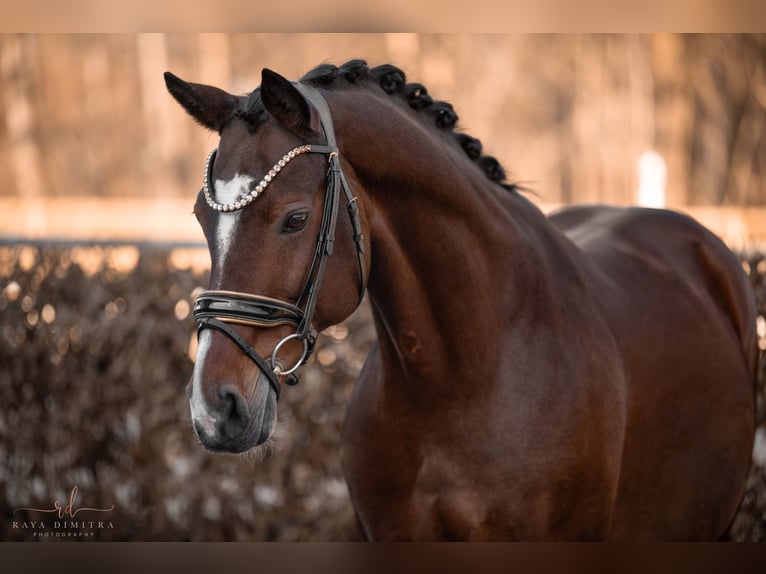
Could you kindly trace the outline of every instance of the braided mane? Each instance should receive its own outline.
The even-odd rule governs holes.
[[[414,110],[427,115],[431,118],[438,129],[451,135],[458,146],[463,150],[467,157],[478,165],[490,180],[498,183],[511,192],[516,192],[519,187],[515,184],[505,183],[506,172],[495,157],[482,154],[482,145],[479,140],[467,134],[454,131],[458,117],[450,103],[433,99],[422,84],[406,82],[405,72],[389,63],[369,68],[365,60],[355,59],[338,66],[327,64],[322,64],[309,71],[300,80],[318,87],[328,87],[340,79],[352,84],[366,80],[376,83],[389,95],[401,98]],[[247,121],[254,127],[259,123],[263,109],[259,90],[255,90],[243,103],[240,108],[235,111],[235,115]]]

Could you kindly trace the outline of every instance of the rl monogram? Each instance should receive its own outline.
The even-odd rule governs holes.
[[[20,511],[32,511],[48,513],[56,513],[59,518],[67,517],[74,518],[80,511],[107,512],[114,510],[115,506],[113,505],[109,508],[102,509],[86,507],[76,508],[75,504],[79,488],[77,485],[74,485],[71,492],[68,505],[64,506],[57,500],[55,501],[52,509],[44,509],[24,507],[15,509],[14,511],[14,515]]]

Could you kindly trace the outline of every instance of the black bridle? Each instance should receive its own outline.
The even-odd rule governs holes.
[[[206,290],[199,295],[194,306],[194,317],[198,324],[198,335],[206,328],[214,329],[224,334],[233,342],[254,362],[267,378],[278,399],[280,395],[279,377],[284,375],[286,384],[296,384],[298,380],[295,371],[306,362],[314,350],[317,334],[312,322],[319,290],[325,270],[328,256],[332,255],[341,189],[345,196],[357,253],[360,280],[359,299],[361,303],[366,284],[363,236],[355,198],[342,171],[330,110],[325,100],[316,89],[296,82],[296,87],[318,112],[326,143],[320,145],[310,144],[292,150],[298,153],[319,153],[328,155],[327,184],[320,228],[316,248],[306,281],[297,302],[293,304],[264,296],[221,290]],[[283,338],[275,347],[269,359],[262,358],[231,324],[259,327],[272,327],[290,324],[296,332]],[[303,344],[303,353],[292,367],[285,369],[278,361],[277,356],[282,346],[293,339]],[[245,202],[239,202],[233,207],[215,204],[210,191],[212,168],[216,153],[215,148],[208,158],[205,171],[205,190],[208,202],[219,210],[228,211],[245,207],[255,196]],[[273,169],[264,181],[269,182],[276,174]],[[286,162],[279,162],[275,166],[277,173]]]

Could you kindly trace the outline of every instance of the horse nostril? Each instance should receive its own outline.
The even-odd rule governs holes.
[[[231,385],[225,385],[219,389],[218,393],[219,401],[219,410],[222,420],[240,421],[247,420],[248,416],[248,411],[247,404],[244,398],[237,388]]]

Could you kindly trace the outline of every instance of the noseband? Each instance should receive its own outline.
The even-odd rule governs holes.
[[[319,153],[328,155],[327,184],[320,228],[316,248],[306,281],[297,302],[293,304],[264,296],[223,290],[206,290],[199,295],[194,306],[194,317],[198,324],[198,335],[206,328],[217,330],[225,335],[241,349],[259,368],[267,378],[278,399],[280,395],[279,377],[284,375],[286,384],[296,384],[298,380],[295,371],[306,362],[314,350],[317,334],[312,324],[312,320],[328,257],[332,255],[341,188],[346,199],[356,247],[360,280],[359,303],[365,292],[365,271],[363,238],[356,201],[341,168],[339,152],[336,142],[331,113],[325,100],[317,90],[299,83],[293,84],[318,111],[325,142],[321,145],[310,144],[296,147],[279,160],[253,191],[231,204],[219,204],[213,199],[211,173],[217,149],[211,152],[205,164],[204,181],[204,195],[209,206],[217,211],[228,212],[242,209],[251,203],[292,159],[304,153]],[[262,358],[231,325],[261,327],[292,326],[296,331],[278,342],[268,359]],[[282,347],[292,339],[304,345],[302,354],[292,367],[286,369],[278,360],[278,354]]]

